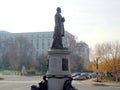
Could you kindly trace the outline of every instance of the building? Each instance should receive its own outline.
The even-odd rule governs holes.
[[[27,56],[29,56],[33,58],[32,60],[36,60],[36,58],[42,55],[47,55],[48,51],[51,47],[53,39],[53,33],[52,31],[46,32],[34,32],[18,33],[12,33],[4,31],[0,31],[0,63],[1,63],[3,59],[2,58],[3,55],[5,57],[6,54],[11,53],[10,50],[10,48],[11,48],[11,50],[15,49],[17,50],[14,50],[14,54],[17,55],[17,59],[19,56],[21,55],[19,55],[21,51],[24,51],[24,53],[21,53]],[[74,51],[70,54],[74,54],[78,56],[79,56],[79,57],[83,62],[84,66],[88,66],[90,62],[89,59],[89,49],[88,45],[84,42],[76,43],[76,41],[73,35],[66,31],[65,32],[65,36],[63,38],[63,46],[70,49],[72,51]],[[74,62],[74,59],[71,58],[71,62],[73,60]],[[12,48],[10,47],[13,46],[12,47]]]
[[[12,33],[4,31],[0,31],[0,44],[1,42],[0,46],[0,50],[1,49],[4,47],[5,48],[11,44],[13,43],[11,42],[16,42],[16,40],[22,38],[20,39],[24,39],[25,43],[29,42],[27,43],[31,44],[32,47],[30,48],[33,48],[34,55],[32,56],[36,57],[39,56],[43,54],[47,54],[47,52],[51,47],[53,39],[53,33],[52,31],[46,32],[35,32],[19,33]],[[65,37],[63,37],[63,45],[64,47],[72,49],[74,47],[75,43],[76,43],[73,35],[66,31],[65,32]],[[7,41],[7,46],[5,46],[6,44]],[[0,51],[1,52],[3,50]],[[2,55],[1,53],[0,55]]]
[[[76,45],[74,49],[74,53],[80,57],[80,59],[85,67],[86,67],[90,64],[89,55],[89,49],[88,45],[84,42],[80,41],[82,42],[76,43]]]

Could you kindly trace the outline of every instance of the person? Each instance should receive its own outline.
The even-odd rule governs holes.
[[[63,35],[64,37],[64,26],[65,18],[61,16],[61,8],[59,7],[56,9],[57,13],[55,15],[55,25],[54,29],[53,40],[52,47],[50,48],[55,49],[62,49],[63,48],[62,39]]]
[[[39,84],[39,88],[37,89],[42,90],[48,90],[48,83],[46,78],[46,74],[45,76],[44,74],[43,79]]]
[[[73,81],[72,77],[69,77],[69,79],[65,81],[63,88],[63,90],[78,90],[72,86],[72,79]]]

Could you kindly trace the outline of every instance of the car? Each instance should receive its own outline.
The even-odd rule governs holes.
[[[76,72],[71,75],[73,79],[73,80],[77,80],[79,77],[79,75],[82,75],[78,72]]]
[[[72,74],[72,77],[74,77],[82,74],[80,72],[76,72]]]
[[[77,76],[73,76],[72,79],[74,80],[78,80],[79,79],[79,75],[75,75]]]
[[[82,75],[77,75],[72,77],[74,81],[75,80],[86,80],[87,79],[86,76]]]

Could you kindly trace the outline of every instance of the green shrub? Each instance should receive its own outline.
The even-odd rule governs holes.
[[[35,68],[31,68],[25,71],[29,74],[36,74],[36,72]]]

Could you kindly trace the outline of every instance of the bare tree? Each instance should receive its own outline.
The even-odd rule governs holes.
[[[12,67],[13,68],[17,68],[15,69],[22,68],[23,65],[29,68],[30,65],[32,60],[33,60],[33,52],[34,50],[32,45],[26,38],[22,37],[17,37],[9,47],[9,52],[8,50],[9,56],[9,60]]]
[[[111,68],[116,78],[116,81],[118,81],[118,74],[119,72],[117,67],[119,66],[117,65],[119,60],[118,60],[120,56],[120,45],[119,41],[115,41],[117,42],[106,42],[102,44],[97,44],[95,48],[95,57],[96,55],[100,57],[100,59],[105,61],[106,65],[106,68],[110,69]],[[115,64],[111,64],[110,65],[109,60],[113,59],[113,63]]]

